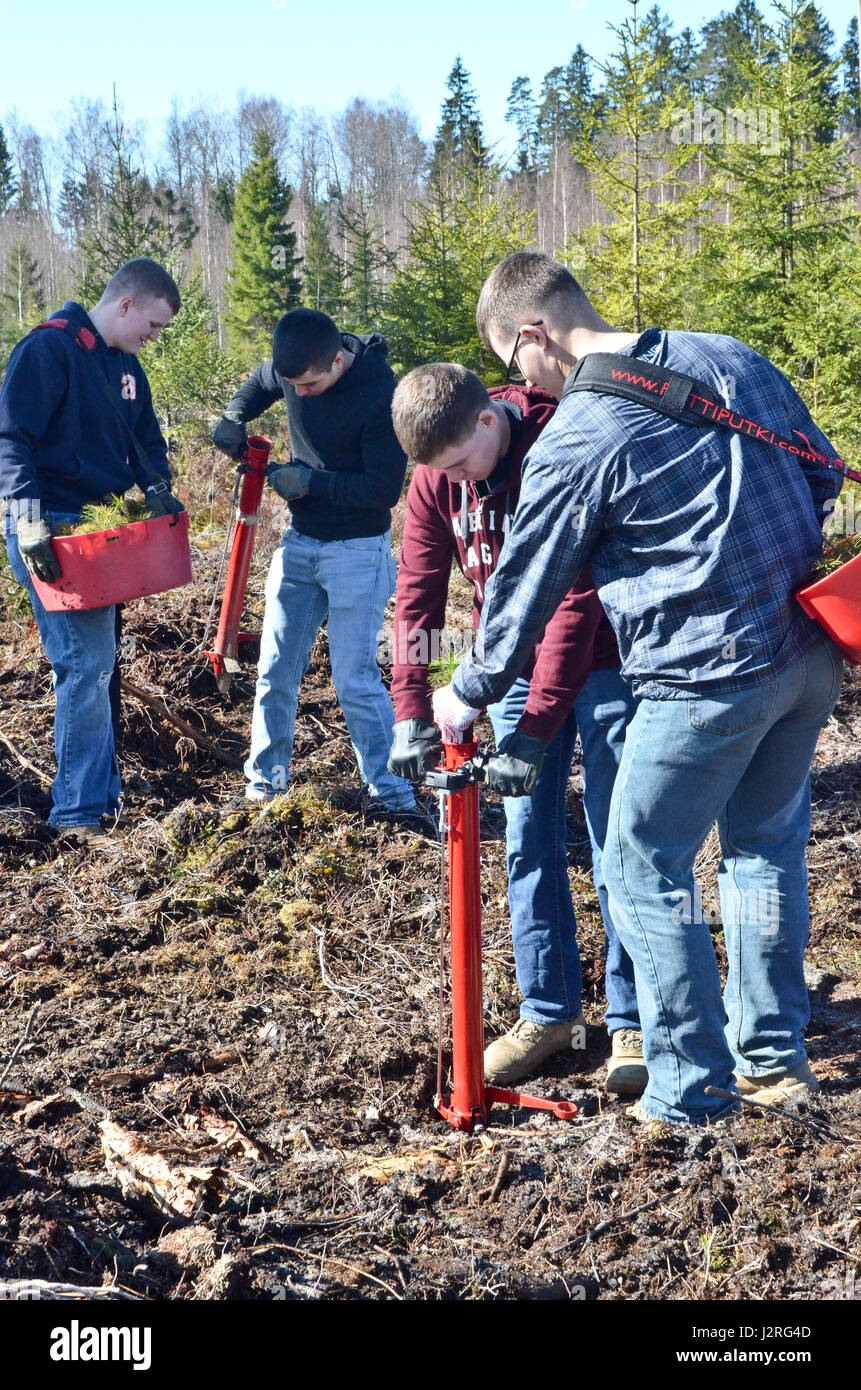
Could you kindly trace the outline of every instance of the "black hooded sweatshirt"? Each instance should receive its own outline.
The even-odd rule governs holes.
[[[325,468],[313,468],[308,496],[290,502],[294,528],[302,534],[325,542],[385,534],[391,524],[391,511],[400,496],[406,469],[406,458],[397,441],[391,419],[391,403],[396,380],[387,360],[387,345],[382,335],[357,336],[342,332],[342,347],[356,358],[334,384],[318,396],[305,396],[290,403],[301,408],[302,427]],[[226,407],[247,422],[256,418],[280,399],[295,396],[295,388],[276,372],[271,358],[246,380]],[[300,452],[294,449],[294,462],[303,462]]]

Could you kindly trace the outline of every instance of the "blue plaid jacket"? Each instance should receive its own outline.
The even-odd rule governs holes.
[[[822,527],[843,484],[840,474],[740,434],[682,424],[634,403],[589,391],[567,395],[526,458],[518,507],[500,564],[489,583],[475,645],[454,676],[453,687],[463,701],[478,709],[500,699],[515,679],[553,612],[585,563],[591,561],[598,594],[619,640],[623,675],[641,698],[715,697],[760,683],[795,660],[821,631],[792,597],[822,553]],[[621,354],[685,373],[711,385],[728,405],[785,436],[801,437],[829,456],[837,454],[785,376],[767,360],[733,337],[649,329]]]

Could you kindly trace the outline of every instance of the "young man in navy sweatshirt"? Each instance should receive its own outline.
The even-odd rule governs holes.
[[[49,582],[59,578],[62,570],[50,540],[62,525],[78,521],[83,507],[138,485],[156,515],[182,510],[172,493],[166,446],[155,415],[148,380],[136,356],[146,342],[154,340],[180,307],[180,294],[172,277],[156,262],[141,256],[123,265],[109,281],[98,303],[89,311],[69,300],[52,318],[21,340],[12,352],[0,393],[0,491],[6,502],[6,544],[12,573],[27,589],[46,654],[51,662],[56,703],[55,740],[57,767],[49,824],[76,841],[104,845],[103,818],[115,818],[120,809],[120,780],[115,755],[110,687],[116,659],[116,608],[47,612],[35,591],[31,575]],[[141,467],[132,439],[134,434],[157,481]]]
[[[601,861],[610,797],[634,701],[629,685],[620,678],[618,648],[586,567],[562,600],[509,692],[487,710],[501,751],[522,739],[550,745],[530,797],[505,796],[508,893],[517,979],[523,1000],[518,1023],[485,1050],[486,1079],[505,1086],[533,1073],[548,1055],[585,1042],[581,1005],[582,977],[567,862],[566,793],[575,740],[579,732],[584,764],[584,805],[593,854],[594,877],[607,935],[607,1024],[613,1052],[606,1080],[609,1091],[638,1096],[646,1083],[632,962],[620,944],[608,905]],[[455,562],[474,588],[473,623],[478,628],[485,596],[504,547],[517,505],[523,460],[556,409],[554,398],[516,383],[488,391],[475,374],[458,365],[438,362],[417,368],[401,381],[394,396],[393,416],[400,443],[417,463],[409,491],[397,589],[392,689],[397,721],[389,767],[418,781],[440,751],[428,684],[428,664],[443,632],[450,573]]]
[[[414,813],[417,809],[411,786],[386,768],[394,714],[375,659],[385,606],[394,590],[396,571],[390,544],[391,509],[399,498],[407,463],[391,426],[391,401],[396,381],[386,359],[386,342],[379,333],[362,337],[340,332],[327,314],[303,308],[290,311],[275,325],[272,359],[257,369],[234,394],[213,435],[216,446],[235,458],[247,447],[246,424],[283,398],[286,403],[292,462],[286,465],[271,464],[266,474],[271,487],[290,504],[292,520],[273,557],[266,585],[266,601],[249,756],[245,765],[248,799],[264,801],[287,789],[300,684],[317,631],[328,614],[328,640],[334,686],[344,713],[358,766],[372,806],[388,813]]]

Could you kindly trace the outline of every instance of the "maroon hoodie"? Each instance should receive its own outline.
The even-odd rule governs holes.
[[[557,401],[540,391],[511,385],[490,389],[490,396],[505,406],[511,429],[510,447],[489,478],[477,482],[452,482],[443,471],[417,465],[409,488],[404,534],[397,581],[391,690],[397,719],[417,718],[432,719],[427,662],[436,656],[432,635],[443,632],[452,560],[474,587],[473,626],[477,630],[487,581],[494,571],[517,505],[523,460],[554,411]],[[587,565],[554,614],[522,675],[531,681],[526,707],[518,728],[549,743],[563,723],[591,671],[620,666],[615,637],[595,592],[591,571]]]

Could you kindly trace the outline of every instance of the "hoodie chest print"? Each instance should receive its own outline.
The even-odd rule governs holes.
[[[497,547],[497,553],[509,531],[511,526],[511,515],[507,512],[502,516],[491,510],[486,516],[480,504],[476,509],[459,514],[453,518],[453,528],[456,539],[464,540],[464,516],[466,521],[466,533],[469,538],[465,546],[464,570],[479,568],[485,569],[494,565],[495,559],[492,545],[483,537],[492,533],[501,537]]]

